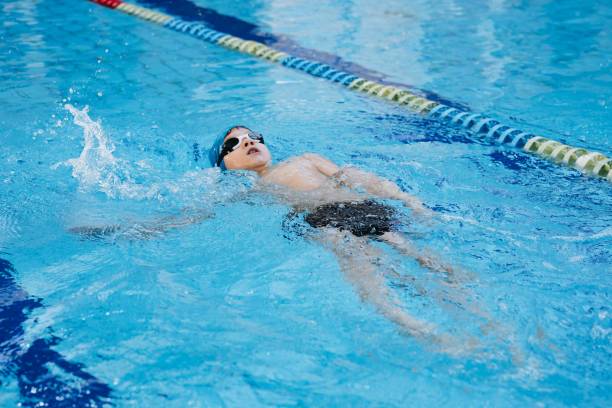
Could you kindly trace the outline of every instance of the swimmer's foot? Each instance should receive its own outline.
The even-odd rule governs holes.
[[[446,333],[439,334],[434,324],[419,322],[416,325],[414,319],[409,322],[402,321],[398,319],[394,319],[400,326],[402,332],[407,335],[414,338],[425,345],[426,347],[430,347],[434,350],[455,357],[464,356],[472,353],[480,347],[478,340],[471,338],[463,341]]]
[[[472,338],[461,340],[448,334],[432,334],[426,339],[428,345],[433,346],[439,351],[454,357],[466,356],[472,354],[480,348],[481,348],[481,344],[476,339]]]
[[[432,271],[441,273],[445,275],[447,281],[452,282],[454,281],[454,275],[455,269],[449,265],[440,262],[429,255],[421,255],[415,258],[419,264],[419,265]]]

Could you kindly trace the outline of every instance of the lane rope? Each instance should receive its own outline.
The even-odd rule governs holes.
[[[601,153],[566,145],[552,139],[522,131],[480,114],[460,109],[430,100],[407,89],[375,82],[334,68],[321,62],[299,58],[252,40],[247,40],[212,29],[198,22],[190,22],[153,10],[118,0],[90,0],[91,2],[126,13],[204,41],[304,72],[310,75],[343,85],[349,89],[375,96],[420,114],[466,128],[474,133],[499,144],[521,149],[525,152],[545,158],[559,164],[574,168],[585,174],[600,177],[612,183],[612,160]]]

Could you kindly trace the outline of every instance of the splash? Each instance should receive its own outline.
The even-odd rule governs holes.
[[[69,159],[54,166],[56,168],[60,165],[72,166],[72,176],[77,179],[82,190],[98,189],[111,197],[133,197],[143,194],[142,188],[136,185],[130,175],[128,163],[114,157],[115,146],[105,134],[99,121],[93,121],[89,116],[89,107],[85,106],[81,111],[69,103],[64,106],[72,115],[74,123],[83,129],[84,145],[79,157]]]
[[[188,205],[204,202],[224,201],[236,194],[243,193],[248,188],[249,180],[234,175],[228,186],[219,184],[219,172],[216,168],[197,171],[189,171],[171,181],[155,173],[155,169],[140,162],[132,163],[114,156],[115,146],[110,138],[105,133],[100,122],[91,120],[88,105],[81,110],[68,103],[64,108],[69,111],[73,117],[73,122],[83,129],[84,145],[79,156],[56,164],[52,167],[67,166],[72,167],[72,176],[78,181],[80,189],[84,191],[99,191],[111,198],[166,201]]]

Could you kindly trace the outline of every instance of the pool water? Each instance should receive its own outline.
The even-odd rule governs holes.
[[[610,184],[508,148],[478,141],[468,131],[415,115],[383,101],[195,39],[88,2],[3,1],[0,35],[0,348],[0,405],[237,406],[427,406],[608,405],[611,387],[612,188]],[[525,130],[611,155],[611,5],[601,1],[568,2],[452,1],[370,1],[315,2],[282,0],[239,2],[193,0],[195,4],[253,23],[262,31],[286,36],[304,47],[325,52],[387,75],[386,79],[424,89]],[[402,334],[397,327],[361,300],[330,251],[282,226],[290,209],[272,197],[249,193],[255,177],[241,173],[220,174],[198,155],[222,129],[240,122],[262,132],[276,162],[306,152],[316,152],[342,165],[351,164],[391,180],[438,212],[437,221],[422,224],[393,202],[406,220],[402,233],[471,276],[454,287],[378,242],[387,285],[407,312],[429,321],[463,346],[451,351]],[[145,223],[198,210],[213,215],[203,222],[151,236],[116,234],[106,239],[84,240],[68,230],[77,226]]]

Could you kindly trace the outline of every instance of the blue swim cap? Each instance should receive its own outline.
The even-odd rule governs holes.
[[[212,167],[217,167],[218,165],[217,163],[220,155],[224,139],[227,132],[225,131],[217,136],[214,141],[212,146],[209,150],[208,155],[209,160]],[[222,160],[219,166],[222,170],[226,170],[226,169],[224,164]]]
[[[212,167],[219,167],[223,171],[227,170],[223,160],[218,164],[219,159],[222,149],[225,137],[234,129],[239,128],[249,129],[248,127],[241,125],[238,125],[230,127],[223,132],[218,135],[208,153],[209,160]]]

